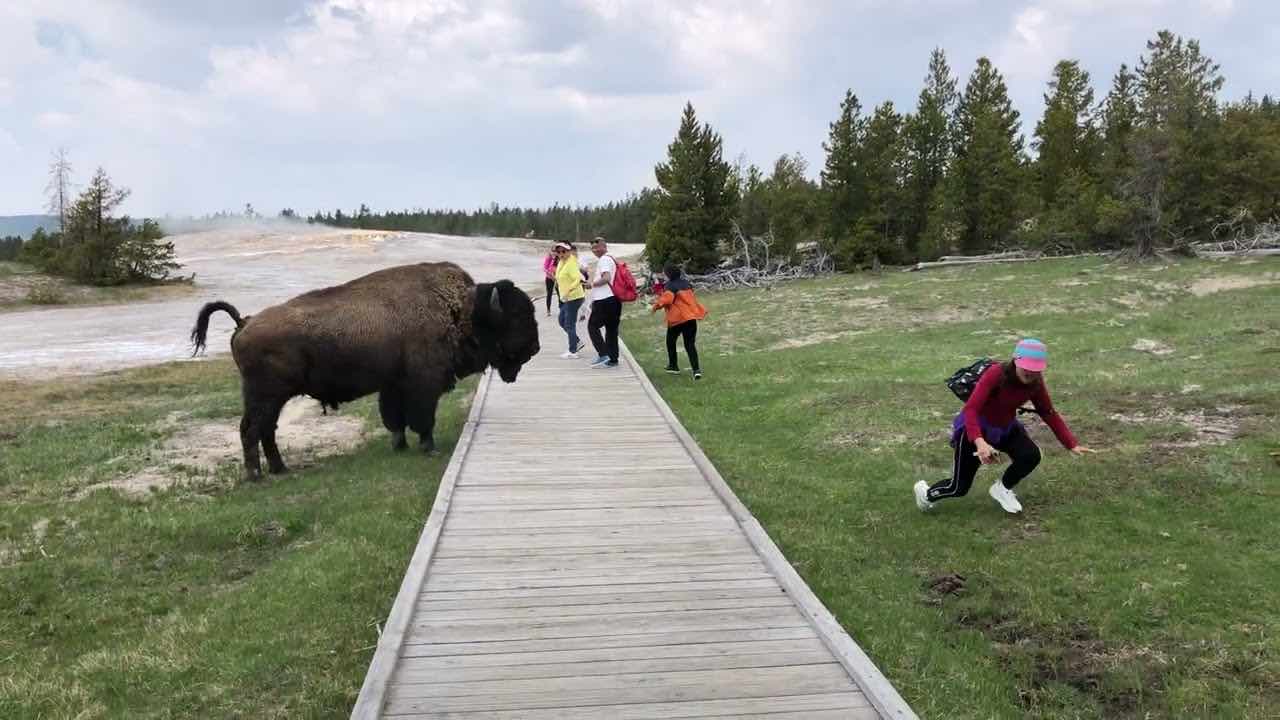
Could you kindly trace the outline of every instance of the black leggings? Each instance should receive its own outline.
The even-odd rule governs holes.
[[[967,495],[982,462],[976,456],[976,445],[968,440],[967,435],[961,430],[960,439],[956,444],[951,477],[935,484],[929,488],[927,497],[930,501]],[[1019,423],[994,447],[1009,456],[1010,463],[1003,476],[1002,481],[1005,487],[1011,489],[1032,472],[1040,463],[1041,453],[1037,445],[1028,435],[1024,427]]]
[[[545,288],[546,310],[549,314],[551,308],[551,304],[553,293],[558,299],[558,287],[554,278],[545,278]]]
[[[667,327],[666,343],[669,361],[668,367],[674,369],[678,368],[676,349],[676,341],[678,337],[683,336],[684,347],[693,371],[697,372],[700,368],[696,346],[697,320],[688,320],[678,325]]]

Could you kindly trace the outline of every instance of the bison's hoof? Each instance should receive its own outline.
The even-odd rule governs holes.
[[[395,451],[403,451],[407,449],[408,445],[404,433],[393,433],[392,438],[392,449]]]
[[[437,454],[437,450],[433,442],[421,442],[419,446],[422,452],[428,455],[433,455]]]
[[[282,464],[277,467],[271,467],[269,470],[270,474],[275,475],[281,475],[289,473],[289,468]]]
[[[256,483],[262,481],[262,474],[260,470],[246,470],[243,474],[243,482]]]

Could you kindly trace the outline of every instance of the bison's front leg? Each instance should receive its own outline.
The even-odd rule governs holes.
[[[399,451],[407,449],[407,442],[405,436],[406,420],[403,399],[401,393],[395,389],[384,389],[379,394],[379,410],[384,425],[392,435],[392,444],[393,450]]]
[[[406,393],[405,402],[406,415],[409,427],[420,436],[420,447],[424,452],[432,453],[436,450],[433,437],[436,410],[440,393],[431,388],[416,388]]]

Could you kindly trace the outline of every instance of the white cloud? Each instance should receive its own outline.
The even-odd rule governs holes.
[[[95,0],[45,0],[0,3],[0,118],[6,173],[0,174],[0,212],[25,210],[42,185],[48,149],[67,144],[78,167],[104,166],[134,191],[135,212],[286,204],[309,209],[337,204],[468,206],[489,202],[607,201],[652,180],[652,167],[669,142],[686,99],[724,135],[729,157],[743,151],[765,166],[780,152],[800,149],[815,168],[821,165],[820,143],[846,86],[855,89],[867,109],[888,98],[906,110],[913,104],[930,47],[944,46],[963,85],[977,55],[988,55],[1005,75],[1027,130],[1034,125],[1050,70],[1058,59],[1080,57],[1100,93],[1120,62],[1134,63],[1146,39],[1163,26],[1200,39],[1207,52],[1221,62],[1229,81],[1260,93],[1280,89],[1273,48],[1280,6],[1271,0],[1038,0],[996,4],[967,0],[863,0],[839,2],[748,0],[223,0],[214,12],[195,0]]]

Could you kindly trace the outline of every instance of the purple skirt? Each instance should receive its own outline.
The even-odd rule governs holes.
[[[993,446],[999,446],[1004,438],[1016,428],[1022,427],[1020,421],[1016,419],[1007,426],[1002,427],[990,425],[986,420],[980,416],[979,422],[983,437]],[[953,448],[961,441],[965,432],[964,415],[962,411],[953,419],[953,431],[951,437],[950,444]]]

